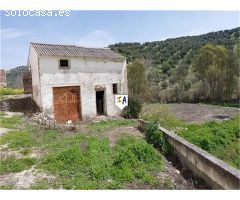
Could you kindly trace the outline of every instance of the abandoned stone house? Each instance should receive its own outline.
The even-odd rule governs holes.
[[[127,79],[126,58],[107,48],[88,48],[72,45],[45,44],[39,43],[31,43],[30,46],[28,58],[28,66],[31,72],[32,80],[32,95],[35,102],[44,113],[60,122],[65,122],[69,120],[75,121],[82,120],[86,120],[90,118],[94,118],[99,115],[118,116],[122,111],[114,105],[114,94],[127,94]]]

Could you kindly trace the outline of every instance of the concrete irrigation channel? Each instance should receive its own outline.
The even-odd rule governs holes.
[[[226,163],[189,142],[164,128],[159,125],[159,130],[161,130],[165,137],[168,142],[169,142],[173,149],[175,154],[182,166],[186,167],[196,176],[202,179],[213,189],[240,189],[240,171],[232,167]],[[144,131],[148,122],[143,120],[139,120],[139,128]]]

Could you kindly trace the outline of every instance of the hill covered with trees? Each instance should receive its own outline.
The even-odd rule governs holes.
[[[129,94],[135,96],[142,98],[147,101],[158,102],[199,102],[203,101],[212,102],[235,102],[239,100],[239,47],[240,27],[234,29],[208,33],[196,36],[188,36],[176,38],[172,38],[162,41],[149,42],[143,43],[119,43],[108,46],[113,50],[122,54],[128,59],[129,65],[128,64]],[[145,76],[140,75],[138,68]],[[141,81],[137,76],[141,77]],[[137,80],[135,84],[134,79]]]

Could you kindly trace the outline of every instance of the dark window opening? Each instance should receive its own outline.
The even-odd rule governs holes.
[[[60,59],[60,67],[66,68],[69,67],[69,61],[66,59]]]
[[[97,113],[99,115],[103,115],[104,113],[104,91],[96,91],[96,99]]]
[[[118,93],[117,90],[117,84],[113,84],[113,94],[117,94]]]

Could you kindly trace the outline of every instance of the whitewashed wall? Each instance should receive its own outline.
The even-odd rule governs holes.
[[[70,58],[70,69],[59,69],[58,62],[60,58],[50,57],[40,57],[39,61],[41,91],[41,102],[42,110],[53,117],[53,87],[68,86],[80,86],[81,90],[80,94],[81,96],[81,107],[83,120],[96,117],[96,94],[95,87],[99,85],[105,88],[106,106],[107,115],[111,116],[115,116],[120,114],[121,110],[114,105],[114,96],[112,92],[112,84],[117,82],[119,87],[120,85],[119,92],[121,94],[127,94],[127,88],[126,61],[121,61],[115,62],[111,61],[96,59],[90,59]]]
[[[30,47],[29,54],[28,63],[28,67],[30,68],[32,76],[32,82],[33,98],[38,106],[41,108],[41,102],[40,85],[39,73],[38,66],[38,56],[34,48]]]

